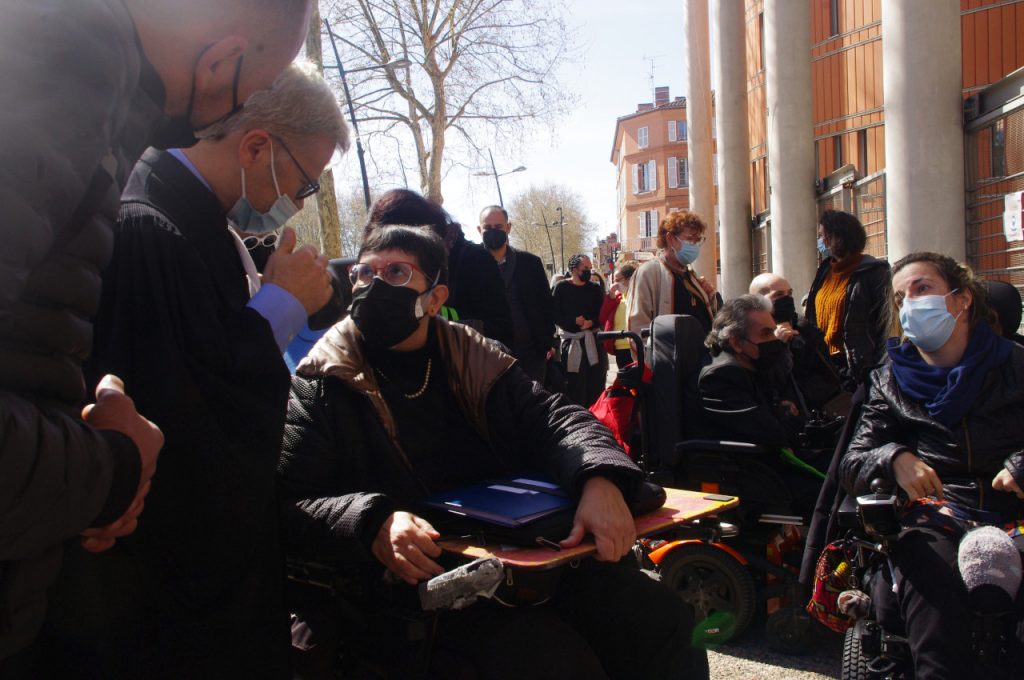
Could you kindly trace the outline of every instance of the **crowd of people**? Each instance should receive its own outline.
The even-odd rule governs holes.
[[[693,267],[709,227],[695,212],[670,212],[658,225],[657,250],[647,261],[618,261],[606,287],[588,255],[574,255],[553,286],[540,258],[513,245],[513,223],[503,206],[485,206],[478,216],[479,244],[442,207],[411,190],[383,191],[370,209],[359,253],[338,268],[285,225],[320,188],[317,179],[335,153],[348,150],[349,134],[333,93],[314,68],[294,61],[309,22],[309,0],[78,0],[5,3],[0,88],[8,97],[1,136],[5,248],[0,271],[0,669],[2,677],[328,677],[338,634],[326,600],[288,589],[284,556],[353,565],[406,589],[443,572],[439,533],[417,509],[426,495],[482,479],[540,469],[573,498],[577,509],[562,548],[593,537],[597,557],[565,572],[551,599],[538,606],[507,608],[488,602],[439,616],[434,639],[488,678],[708,677],[706,651],[693,641],[692,607],[627,563],[637,535],[630,510],[644,475],[589,410],[606,386],[610,355],[620,367],[634,361],[630,341],[597,342],[598,330],[642,331],[663,314],[695,317],[707,346],[685,417],[707,438],[742,440],[799,456],[802,428],[822,411],[848,412],[855,393],[865,396],[837,473],[845,492],[862,495],[878,477],[899,487],[910,513],[889,577],[872,591],[886,624],[907,634],[919,678],[969,677],[970,646],[956,628],[977,607],[1012,607],[1016,592],[975,594],[959,578],[957,543],[979,525],[1008,526],[1024,518],[1024,449],[1017,425],[1024,402],[1024,352],[1019,343],[1020,299],[1015,290],[977,281],[969,268],[939,253],[914,253],[891,265],[866,253],[866,232],[854,215],[828,210],[818,220],[820,268],[802,303],[781,271],[753,278],[749,293],[726,301]],[[779,460],[798,512],[809,515],[819,494],[820,478]]]

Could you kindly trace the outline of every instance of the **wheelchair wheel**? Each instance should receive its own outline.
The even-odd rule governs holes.
[[[747,569],[727,553],[710,545],[695,543],[678,546],[662,560],[658,570],[664,583],[676,591],[681,598],[693,607],[695,619],[694,641],[711,646],[723,643],[742,633],[749,625],[755,611],[756,595],[754,581]]]
[[[784,607],[767,617],[765,630],[768,643],[774,650],[790,655],[798,655],[806,653],[813,643],[815,632],[811,618],[803,609],[795,607]]]
[[[844,634],[843,656],[842,661],[841,680],[870,680],[876,676],[868,668],[868,660],[863,652],[860,641],[855,633],[855,628],[851,627]]]

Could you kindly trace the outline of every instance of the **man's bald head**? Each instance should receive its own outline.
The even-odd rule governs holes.
[[[766,272],[757,276],[750,282],[749,293],[753,295],[764,295],[773,301],[779,298],[792,295],[792,288],[789,282],[780,275],[770,272]]]

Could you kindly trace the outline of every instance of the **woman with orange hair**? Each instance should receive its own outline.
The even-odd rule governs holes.
[[[687,211],[676,211],[668,214],[659,224],[656,242],[659,250],[655,258],[644,263],[631,278],[627,296],[629,329],[638,333],[649,326],[654,317],[665,314],[687,314],[696,318],[704,328],[705,333],[710,332],[712,321],[719,306],[714,287],[703,277],[698,277],[692,266],[705,240],[706,225],[697,214]]]

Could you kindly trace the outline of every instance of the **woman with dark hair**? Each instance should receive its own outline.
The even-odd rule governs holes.
[[[629,330],[639,333],[648,327],[656,316],[667,314],[685,314],[693,316],[701,323],[705,334],[709,332],[719,304],[714,288],[703,276],[698,276],[692,266],[705,240],[706,225],[696,213],[683,210],[670,213],[659,223],[656,242],[659,249],[657,257],[642,264],[631,279],[627,297]]]
[[[351,315],[331,329],[300,365],[292,387],[282,459],[279,466],[290,555],[360,567],[369,583],[380,584],[385,569],[406,583],[390,593],[396,598],[415,597],[413,586],[441,573],[439,533],[418,513],[426,496],[472,483],[533,470],[547,474],[578,503],[573,528],[560,546],[578,545],[587,531],[594,535],[599,555],[565,571],[551,600],[538,606],[507,608],[486,599],[459,611],[444,611],[437,620],[435,645],[472,662],[480,678],[708,677],[705,653],[690,645],[693,611],[664,587],[618,561],[632,548],[636,530],[627,504],[637,492],[643,473],[626,457],[608,431],[586,410],[548,392],[526,375],[513,358],[476,333],[437,317],[447,295],[447,265],[442,241],[426,229],[396,226],[372,230],[349,274],[354,290]],[[324,590],[317,597],[303,598],[298,615],[312,627],[323,621]],[[382,648],[395,657],[394,641],[386,640]],[[447,677],[456,670],[448,668],[433,677]]]
[[[818,231],[818,249],[822,259],[807,298],[806,321],[822,330],[832,360],[844,379],[844,385],[851,393],[864,379],[867,372],[882,360],[891,324],[887,306],[891,295],[890,264],[863,253],[866,245],[866,231],[858,219],[849,213],[827,209],[821,216]]]
[[[893,266],[893,311],[899,318],[905,339],[891,338],[887,344],[889,362],[871,372],[868,394],[846,454],[839,461],[839,478],[846,492],[855,496],[869,493],[872,480],[886,479],[903,499],[903,531],[891,556],[894,568],[884,569],[871,590],[881,624],[886,630],[907,632],[917,678],[973,678],[970,636],[963,630],[977,610],[1004,611],[1011,607],[1018,588],[996,578],[992,588],[976,588],[970,573],[958,569],[958,544],[966,531],[981,524],[1004,526],[1024,518],[1024,438],[1019,424],[1024,421],[1024,349],[992,331],[995,316],[987,304],[984,288],[967,267],[946,256],[927,252],[908,255]],[[1016,560],[1017,584],[1020,580],[1020,560],[1007,534],[995,532],[991,548],[1003,563],[997,565],[1009,575]]]
[[[578,254],[571,257],[568,262],[570,277],[558,282],[552,290],[554,318],[561,340],[562,371],[566,378],[565,394],[574,402],[585,407],[591,406],[605,389],[608,364],[607,352],[595,336],[600,329],[599,318],[605,295],[603,288],[593,280],[592,261],[584,254]]]
[[[470,242],[465,238],[460,224],[454,221],[440,205],[409,189],[393,189],[380,196],[370,208],[364,235],[368,236],[374,227],[384,225],[412,225],[428,227],[443,240],[448,256],[450,272],[448,301],[443,314],[446,319],[460,322],[510,347],[514,333],[511,309],[501,274],[494,259],[483,246]]]

